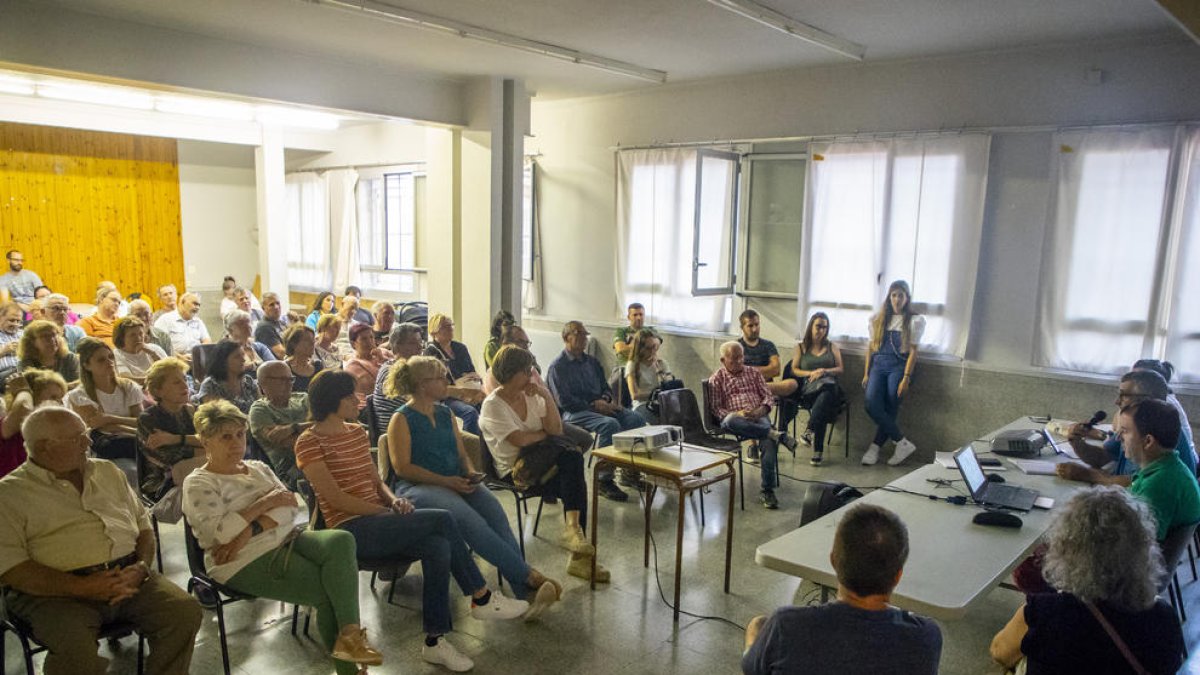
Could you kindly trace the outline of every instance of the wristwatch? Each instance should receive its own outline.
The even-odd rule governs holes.
[[[261,534],[264,530],[261,524],[257,520],[250,522],[250,526],[252,537]]]

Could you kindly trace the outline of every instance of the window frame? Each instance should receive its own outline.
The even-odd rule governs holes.
[[[741,181],[741,201],[742,207],[739,212],[737,226],[739,247],[742,254],[739,258],[738,282],[735,286],[735,294],[740,297],[789,300],[798,301],[800,297],[799,292],[795,293],[754,289],[748,287],[752,267],[750,243],[754,235],[750,215],[754,185],[754,171],[756,162],[793,161],[802,161],[804,166],[804,184],[800,187],[807,191],[807,175],[810,165],[809,152],[754,153],[747,153],[742,158],[745,179]],[[802,206],[800,223],[801,239],[807,225],[806,214]],[[802,248],[796,251],[796,261],[795,276],[799,277]]]
[[[693,247],[691,265],[691,297],[722,296],[733,296],[737,282],[737,233],[740,220],[741,165],[742,153],[706,148],[698,148],[696,156],[695,203],[693,218]],[[705,158],[729,161],[732,171],[732,185],[728,197],[731,201],[729,210],[728,237],[729,254],[727,259],[728,279],[726,285],[700,288],[700,267],[708,267],[710,263],[701,261],[701,237],[703,214],[704,181],[703,170]]]

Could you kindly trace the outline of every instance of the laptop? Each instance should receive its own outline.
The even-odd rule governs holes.
[[[1022,511],[1030,511],[1039,493],[1030,489],[989,481],[983,471],[971,446],[967,445],[954,454],[954,459],[974,502],[984,505]]]

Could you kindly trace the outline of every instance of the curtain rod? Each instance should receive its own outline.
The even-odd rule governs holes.
[[[328,171],[352,169],[366,169],[392,167],[425,166],[426,162],[385,162],[381,163],[346,165],[325,166],[312,168],[296,168],[285,171],[285,174],[308,172],[320,173]]]
[[[638,145],[623,146],[619,144],[607,148],[611,151],[696,147],[728,146],[761,143],[828,141],[841,139],[856,140],[888,139],[940,134],[947,135],[977,133],[1037,133],[1091,129],[1118,129],[1128,127],[1139,127],[1172,126],[1184,124],[1199,124],[1197,120],[1152,121],[1136,121],[1093,124],[1002,126],[948,128],[925,130],[885,132],[858,132],[822,135],[815,135],[729,139],[715,139],[704,141],[669,141]]]

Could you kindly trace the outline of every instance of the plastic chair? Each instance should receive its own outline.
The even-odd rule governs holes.
[[[144,493],[141,487],[149,470],[150,459],[146,454],[142,443],[139,438],[136,453],[136,469],[135,478],[137,484],[132,486],[143,505],[148,510],[153,508],[157,501],[150,496]],[[156,564],[160,574],[163,570],[161,538],[157,518],[150,512],[150,519],[154,536],[156,541]]]
[[[205,378],[212,352],[216,349],[217,345],[214,342],[209,344],[198,344],[194,346],[191,351],[192,362],[191,367],[191,374],[198,386]]]
[[[9,614],[3,603],[3,596],[7,591],[0,587],[0,663],[5,663],[4,642],[6,632],[12,632],[18,639],[22,648],[27,675],[35,675],[33,658],[36,654],[47,651],[48,648],[39,642],[34,634],[30,625],[20,617]],[[107,640],[114,646],[121,639],[137,632],[136,627],[131,621],[115,621],[101,625],[97,638]],[[145,638],[138,632],[138,647],[137,674],[142,675],[144,668]]]

